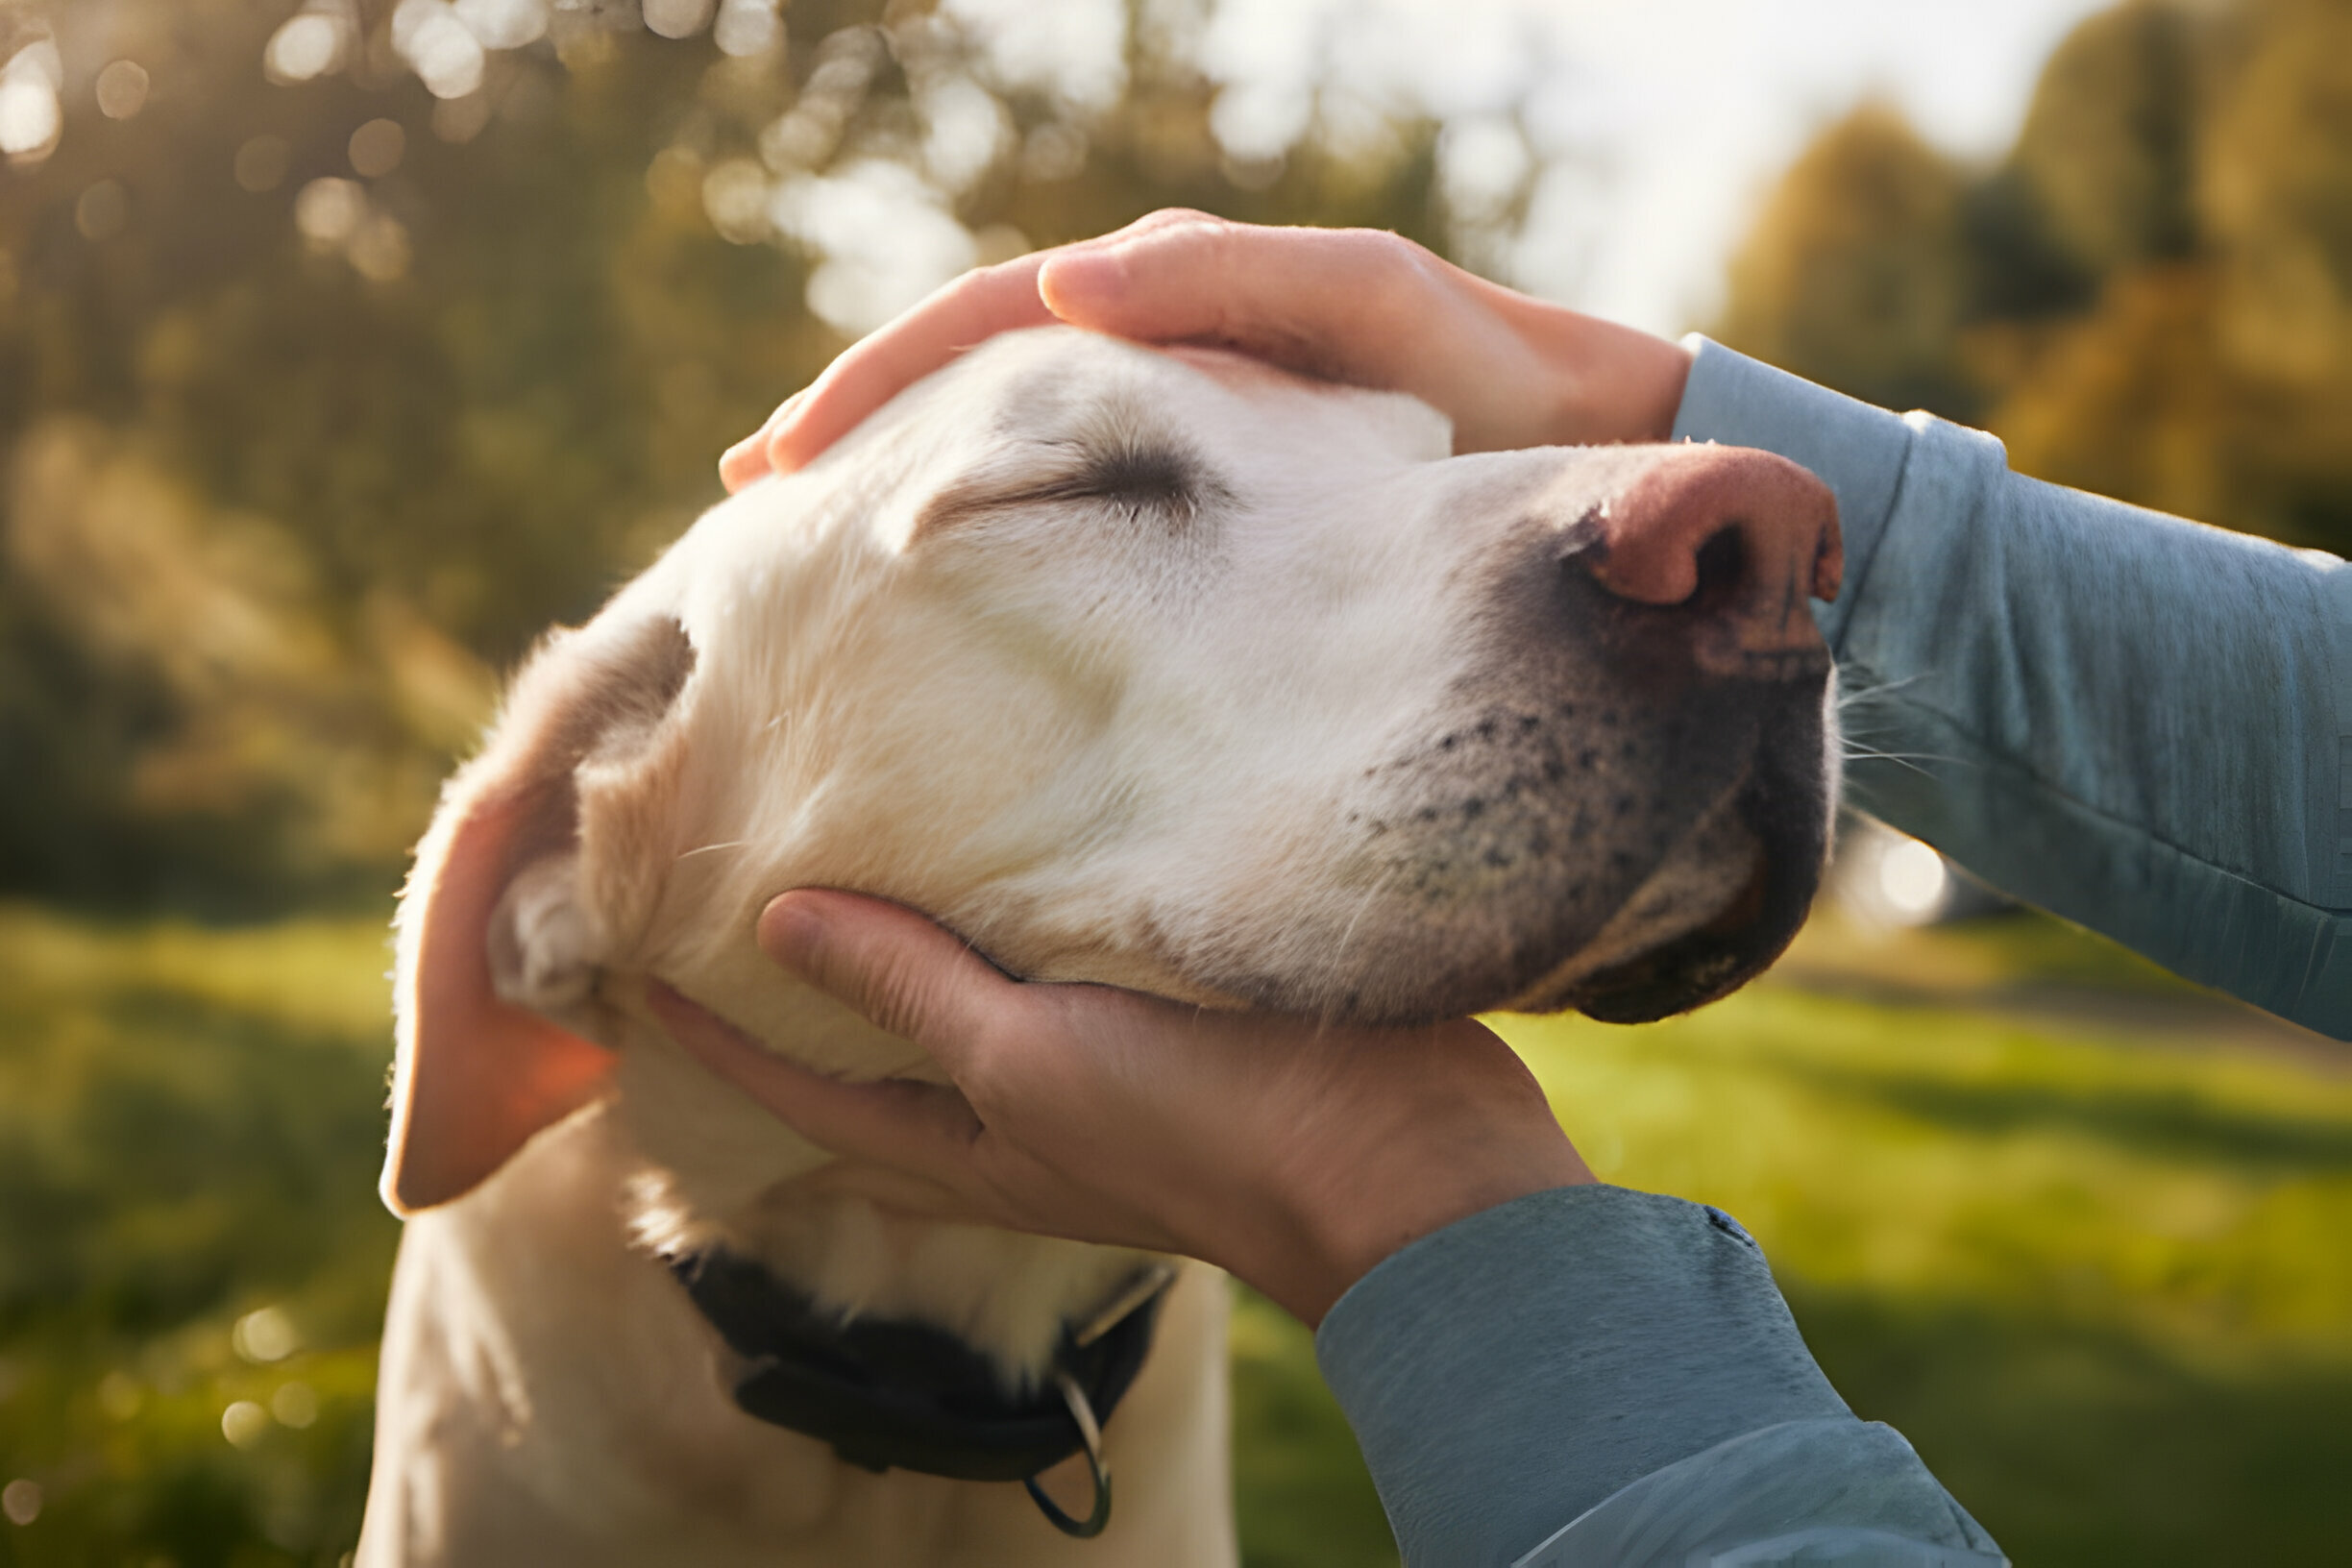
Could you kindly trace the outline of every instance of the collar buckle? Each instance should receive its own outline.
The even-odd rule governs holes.
[[[1079,1520],[1066,1513],[1044,1490],[1035,1475],[1023,1479],[1025,1488],[1047,1521],[1066,1535],[1081,1539],[1094,1538],[1107,1527],[1112,1503],[1111,1478],[1103,1458],[1100,1428],[1083,1388],[1066,1372],[1056,1371],[1056,1383],[1080,1432],[1093,1487],[1093,1502],[1087,1519]]]

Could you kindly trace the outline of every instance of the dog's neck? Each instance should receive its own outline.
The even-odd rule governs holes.
[[[622,977],[602,984],[604,1028],[622,1057],[614,1121],[635,1162],[624,1187],[625,1219],[637,1245],[663,1256],[721,1249],[748,1260],[843,1314],[906,1319],[952,1333],[998,1362],[1012,1385],[1042,1376],[1067,1321],[1096,1307],[1142,1260],[1134,1252],[920,1217],[890,1203],[888,1178],[837,1162],[692,1061],[650,1017],[639,983]],[[813,997],[803,1025],[812,1040],[763,1019],[767,1043],[790,1057],[824,1063],[858,1060],[870,1073],[899,1070],[913,1053],[907,1042],[853,1020],[871,1039],[847,1041],[841,1009]]]

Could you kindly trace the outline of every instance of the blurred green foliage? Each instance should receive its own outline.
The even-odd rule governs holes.
[[[303,922],[231,934],[176,924],[104,925],[64,920],[23,907],[0,907],[0,1479],[37,1486],[32,1522],[0,1524],[0,1564],[333,1562],[355,1539],[371,1445],[376,1341],[398,1226],[372,1192],[381,1135],[385,939],[380,921]]]
[[[1433,182],[1434,126],[1356,117],[1345,135],[1312,125],[1286,158],[1240,163],[1221,153],[1210,126],[1212,86],[1181,37],[1200,12],[1184,4],[1113,9],[1128,22],[1107,84],[1078,84],[1006,66],[969,29],[921,5],[798,0],[776,16],[762,0],[722,11],[722,27],[679,39],[642,26],[635,6],[487,0],[466,14],[533,16],[542,33],[524,46],[487,53],[478,86],[438,98],[389,5],[295,7],[291,0],[124,0],[103,8],[49,7],[62,46],[62,121],[53,146],[0,173],[0,443],[8,454],[0,572],[0,890],[115,906],[255,911],[389,890],[436,784],[489,710],[492,674],[551,623],[581,618],[718,495],[715,461],[848,340],[803,301],[857,326],[861,292],[926,245],[943,274],[972,261],[1112,229],[1160,206],[1190,205],[1261,221],[1372,224],[1443,244]],[[333,21],[338,67],[285,81],[278,43],[290,18]],[[142,73],[132,103],[100,71],[114,60]],[[722,48],[728,11],[772,20]],[[0,12],[0,36],[41,6]],[[816,212],[779,228],[783,202]]]
[[[1961,164],[1926,145],[1892,109],[1869,106],[1824,134],[1783,179],[1732,266],[1730,298],[1716,331],[1727,343],[1877,404],[1934,410],[1999,433],[2020,471],[2197,519],[2352,554],[2352,0],[2241,0],[2221,6],[2134,0],[2084,22],[2046,64],[2016,147],[1989,169]]]

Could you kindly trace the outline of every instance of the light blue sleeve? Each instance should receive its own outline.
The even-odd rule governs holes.
[[[1753,1241],[1727,1214],[1677,1199],[1608,1187],[1577,1187],[1531,1195],[1459,1221],[1385,1260],[1340,1298],[1316,1333],[1317,1359],[1355,1431],[1409,1568],[1629,1568],[1832,1560],[1856,1568],[1998,1568],[1999,1551],[1892,1430],[1852,1416],[1813,1361]]]
[[[1997,888],[2103,933],[2181,973],[2340,1040],[2352,1036],[2352,571],[2344,563],[2015,476],[1997,440],[1924,415],[1895,417],[1693,337],[1696,358],[1675,429],[1677,437],[1766,448],[1811,468],[1838,492],[1846,547],[1845,593],[1816,612],[1839,666],[1844,725],[1859,755],[1847,766],[1848,795],[1857,806],[1929,843]]]
[[[1694,364],[1675,434],[1775,451],[1813,470],[1838,492],[1847,551],[1845,594],[1815,611],[1841,671],[1843,723],[1856,751],[1846,777],[1855,804],[1929,842],[1997,887],[2105,933],[2181,972],[2338,1038],[2351,1038],[2352,796],[2352,569],[2332,557],[2279,547],[2018,477],[1995,439],[1919,414],[1900,419],[1693,338]],[[1849,1413],[1814,1364],[1752,1240],[1716,1211],[1612,1188],[1543,1192],[1465,1219],[1394,1255],[1355,1285],[1317,1331],[1318,1359],[1358,1436],[1409,1565],[1530,1568],[1699,1564],[1726,1568],[1832,1560],[1857,1568],[1985,1568],[2002,1557],[1896,1433]]]

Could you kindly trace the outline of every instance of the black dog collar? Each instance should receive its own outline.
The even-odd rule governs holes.
[[[827,1441],[842,1459],[875,1472],[897,1468],[970,1481],[1024,1482],[1047,1518],[1067,1534],[1092,1536],[1108,1522],[1110,1481],[1101,1459],[1099,1430],[1134,1381],[1147,1354],[1173,1267],[1154,1264],[1126,1284],[1089,1319],[1065,1325],[1042,1386],[1026,1398],[1009,1397],[992,1361],[959,1337],[934,1326],[904,1320],[840,1317],[753,1262],[720,1248],[666,1260],[697,1307],[743,1361],[732,1389],[737,1406],[754,1417]],[[1097,1494],[1088,1520],[1072,1519],[1047,1498],[1033,1478],[1082,1450],[1088,1454]]]

